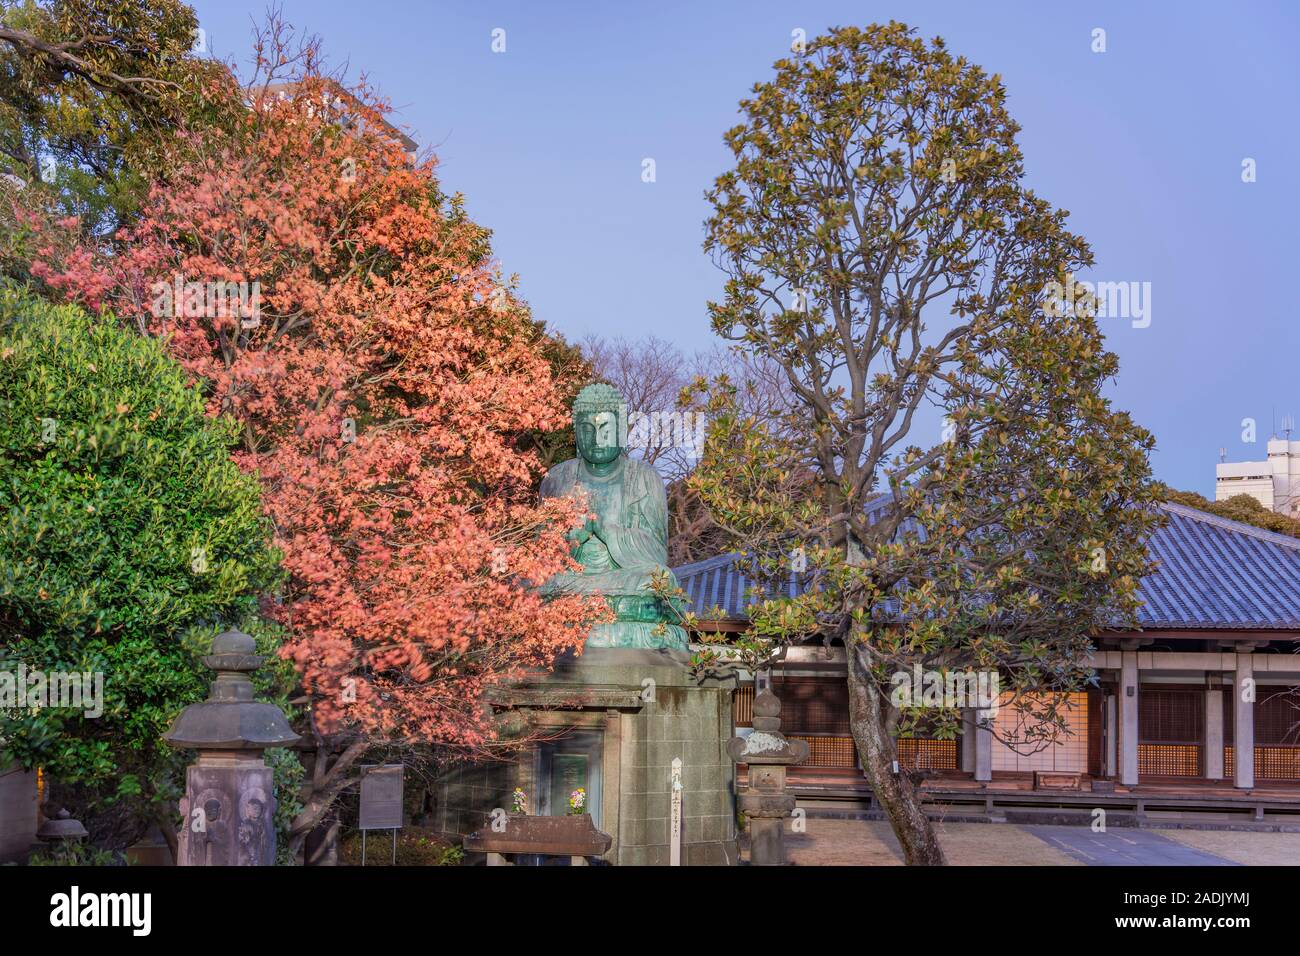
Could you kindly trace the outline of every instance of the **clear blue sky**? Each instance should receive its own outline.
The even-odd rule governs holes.
[[[538,316],[574,340],[590,332],[631,337],[654,333],[691,350],[711,344],[704,303],[720,292],[720,274],[701,251],[704,191],[729,162],[720,135],[737,121],[736,104],[787,50],[796,27],[813,37],[830,26],[900,19],[1005,79],[1034,189],[1072,214],[1071,226],[1091,240],[1098,262],[1091,279],[1152,283],[1151,325],[1135,329],[1127,318],[1103,320],[1108,342],[1123,364],[1112,397],[1157,435],[1156,475],[1174,485],[1212,495],[1218,448],[1227,447],[1230,460],[1262,459],[1274,412],[1300,414],[1300,320],[1291,291],[1300,255],[1300,53],[1300,4],[896,2],[479,2],[401,3],[376,0],[283,0],[285,19],[320,36],[332,61],[367,73],[398,110],[396,121],[439,154],[444,185],[464,193],[473,217],[494,231],[494,250]],[[265,0],[201,0],[194,4],[216,54],[246,62],[250,21],[264,14]],[[1242,443],[1240,421],[1250,416],[1260,423],[1257,444]],[[640,165],[647,156],[656,161],[657,182],[642,183]],[[1092,30],[1106,29],[1106,53],[1092,53]],[[505,29],[506,53],[491,52],[493,29]],[[1242,160],[1257,163],[1257,182],[1242,183]]]

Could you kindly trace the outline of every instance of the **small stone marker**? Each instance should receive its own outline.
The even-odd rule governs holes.
[[[682,824],[682,796],[683,792],[682,775],[682,762],[680,758],[674,758],[671,765],[671,801],[670,866],[681,866]]]

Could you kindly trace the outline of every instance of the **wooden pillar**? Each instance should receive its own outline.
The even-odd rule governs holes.
[[[1234,678],[1234,787],[1241,789],[1251,789],[1255,786],[1254,773],[1254,711],[1255,689],[1253,675],[1253,663],[1251,654],[1238,652],[1236,656],[1236,668]]]
[[[1134,786],[1138,785],[1139,685],[1140,676],[1137,664],[1137,650],[1122,650],[1121,655],[1121,676],[1117,706],[1119,738],[1119,771],[1120,783],[1125,786]]]
[[[1104,699],[1104,710],[1103,717],[1105,730],[1104,775],[1108,777],[1115,777],[1118,773],[1118,721],[1117,696],[1113,694],[1107,694]]]
[[[1219,780],[1224,779],[1224,736],[1223,713],[1223,689],[1217,686],[1205,690],[1205,720],[1203,761],[1205,778]]]

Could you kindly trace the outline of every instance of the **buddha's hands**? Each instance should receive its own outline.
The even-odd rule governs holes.
[[[575,544],[580,546],[593,537],[598,537],[598,525],[596,520],[592,517],[588,516],[583,524],[570,533],[569,538]]]

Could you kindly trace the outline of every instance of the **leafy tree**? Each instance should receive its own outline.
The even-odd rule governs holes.
[[[714,331],[783,369],[793,402],[777,416],[745,414],[725,380],[700,395],[712,418],[705,454],[692,480],[717,521],[735,536],[768,581],[803,573],[811,586],[802,598],[755,600],[747,654],[755,667],[799,635],[817,633],[846,645],[851,727],[861,764],[911,864],[942,864],[942,852],[921,806],[917,778],[895,772],[896,736],[923,721],[942,737],[956,734],[959,715],[951,709],[901,710],[890,701],[890,676],[912,669],[997,671],[1023,724],[1017,745],[1042,746],[1062,728],[1062,696],[1092,679],[1085,659],[1097,629],[1132,617],[1153,514],[1147,457],[1152,438],[1101,396],[1116,371],[1085,297],[1060,305],[1074,273],[1092,261],[1086,242],[1064,228],[1066,215],[1025,189],[1023,163],[1001,81],[896,22],[885,26],[836,29],[775,66],[775,76],[740,103],[744,121],[725,135],[736,162],[711,189],[705,246],[728,276],[723,301],[710,305]],[[928,436],[916,426],[928,413],[946,420]]]
[[[1165,488],[1163,492],[1164,499],[1225,518],[1300,539],[1300,520],[1267,509],[1254,497],[1241,493],[1222,501],[1211,501],[1198,493]]]
[[[191,8],[178,0],[3,0],[0,13],[0,166],[32,189],[48,193],[66,215],[79,215],[83,229],[104,236],[128,219],[143,198],[149,182],[169,166],[171,138],[178,126],[228,123],[239,107],[239,90],[227,68],[196,48],[197,17]]]
[[[0,514],[0,670],[102,674],[102,716],[67,707],[3,711],[0,727],[6,757],[43,769],[80,809],[121,830],[104,840],[120,846],[134,841],[151,821],[170,831],[184,760],[160,741],[171,720],[184,705],[204,698],[210,674],[196,658],[208,652],[214,625],[237,622],[253,611],[255,597],[275,583],[278,573],[255,476],[241,472],[229,456],[239,428],[230,418],[207,418],[203,398],[159,343],[121,327],[109,316],[95,318],[73,306],[55,307],[8,283],[0,286]],[[263,647],[273,648],[273,635],[263,633]]]
[[[553,344],[493,266],[488,232],[468,219],[461,198],[442,192],[430,162],[412,164],[367,89],[344,90],[310,63],[286,85],[267,88],[281,57],[268,47],[250,89],[250,108],[231,137],[183,136],[186,157],[151,199],[117,255],[40,262],[42,276],[74,297],[110,303],[151,335],[166,335],[169,349],[204,385],[210,412],[234,415],[242,430],[238,463],[259,473],[289,580],[273,613],[289,632],[285,653],[297,666],[310,707],[305,733],[316,745],[293,838],[299,847],[355,778],[349,771],[367,749],[430,744],[459,753],[476,753],[499,738],[484,692],[581,645],[589,624],[605,615],[602,601],[577,596],[544,600],[532,586],[573,565],[564,535],[576,516],[567,504],[534,500],[541,462],[531,436],[564,427],[566,382],[554,376]],[[214,291],[214,283],[234,284],[244,299]]]

